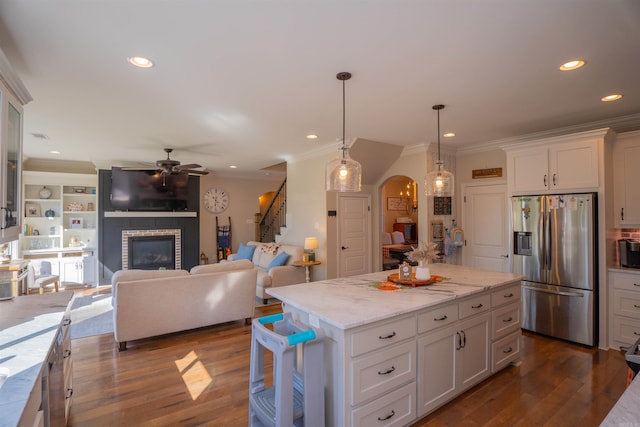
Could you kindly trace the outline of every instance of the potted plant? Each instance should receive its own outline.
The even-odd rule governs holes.
[[[412,250],[406,254],[408,260],[419,263],[415,270],[415,276],[416,280],[429,280],[431,277],[430,270],[428,266],[429,260],[438,259],[437,244],[433,242],[425,243],[424,241],[420,241],[417,248],[412,246]]]

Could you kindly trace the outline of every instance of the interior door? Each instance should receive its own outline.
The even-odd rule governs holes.
[[[466,186],[463,190],[463,217],[462,222],[464,226],[465,242],[463,249],[463,264],[473,267],[495,271],[508,272],[509,268],[509,200],[505,183],[482,186]]]
[[[341,195],[339,198],[339,234],[338,239],[340,252],[338,258],[339,270],[339,277],[346,277],[370,272],[370,259],[371,255],[370,246],[370,197],[367,195]]]

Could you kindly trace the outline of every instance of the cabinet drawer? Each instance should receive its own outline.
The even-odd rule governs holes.
[[[521,333],[518,331],[497,341],[492,344],[492,372],[494,373],[503,368],[520,357],[520,351]]]
[[[617,272],[613,273],[610,273],[610,276],[613,280],[613,284],[614,288],[619,289],[634,291],[640,292],[640,274],[626,273],[622,273]]]
[[[485,295],[479,296],[459,303],[459,318],[463,319],[472,315],[486,311],[490,309],[491,301],[491,295],[487,294]]]
[[[491,295],[491,303],[492,307],[496,307],[505,304],[513,302],[517,300],[519,301],[521,297],[521,285],[517,284],[495,291]]]
[[[510,333],[518,331],[521,329],[521,322],[520,315],[521,307],[519,301],[496,309],[492,312],[492,339],[494,340],[502,337]]]
[[[367,400],[383,394],[402,384],[415,380],[416,372],[416,356],[415,341],[411,341],[393,347],[376,352],[352,363],[352,377],[351,404],[354,406]]]
[[[415,317],[408,317],[406,318],[388,322],[366,329],[353,333],[351,337],[351,356],[355,357],[373,350],[379,349],[389,345],[397,343],[411,337],[416,335]]]
[[[619,315],[628,316],[640,320],[640,292],[633,292],[616,290],[614,293],[614,314]]]
[[[418,315],[418,333],[423,333],[449,324],[458,320],[458,304],[453,304],[430,310]]]
[[[634,344],[640,337],[640,320],[618,316],[614,316],[613,325],[614,323],[614,329],[613,336],[614,340],[630,345]]]
[[[415,382],[413,382],[351,412],[351,425],[355,427],[386,426],[402,426],[407,425],[416,418],[416,403]]]

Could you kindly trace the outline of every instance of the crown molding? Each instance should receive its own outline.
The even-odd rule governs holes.
[[[0,79],[5,83],[7,87],[23,106],[34,100],[21,80],[15,72],[1,48],[0,51]]]
[[[598,130],[605,128],[609,128],[617,133],[621,133],[633,131],[640,129],[640,113],[633,114],[576,125],[523,135],[476,144],[471,146],[461,147],[456,150],[456,154],[470,154],[488,151],[495,149],[501,149],[505,146],[510,146],[541,139],[565,136],[576,133]]]

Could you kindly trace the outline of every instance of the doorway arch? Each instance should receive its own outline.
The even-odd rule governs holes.
[[[399,246],[417,243],[418,235],[418,186],[416,181],[407,175],[394,175],[385,180],[380,187],[380,222],[379,226],[380,246],[376,252],[383,270],[396,268],[398,259],[393,257],[389,250]],[[400,242],[392,238],[390,247],[384,236],[387,232],[392,236],[394,231],[402,232],[406,241]]]

